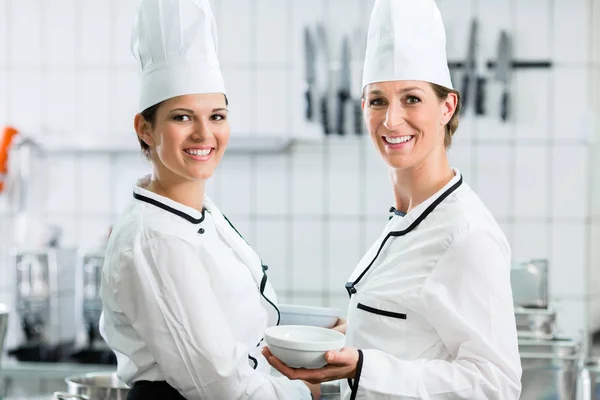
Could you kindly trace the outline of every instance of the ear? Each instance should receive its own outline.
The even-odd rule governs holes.
[[[361,99],[361,108],[364,112],[365,102],[364,97],[362,98]]]
[[[137,113],[134,119],[134,128],[140,140],[141,140],[151,147],[155,144],[154,143],[151,133],[151,128],[150,124],[146,121],[140,113]]]
[[[457,94],[453,93],[449,93],[446,99],[442,103],[442,119],[441,124],[445,126],[450,120],[454,114],[456,110],[458,102]]]

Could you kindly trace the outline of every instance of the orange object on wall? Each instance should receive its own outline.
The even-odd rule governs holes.
[[[2,136],[0,139],[0,193],[3,191],[8,170],[8,153],[12,142],[14,138],[18,133],[18,131],[11,127],[5,127],[3,131]]]

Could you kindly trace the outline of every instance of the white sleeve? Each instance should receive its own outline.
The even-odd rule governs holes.
[[[291,381],[284,377],[274,377],[254,370],[249,364],[247,346],[235,340],[212,289],[209,278],[198,254],[190,244],[175,236],[150,240],[136,246],[132,253],[134,263],[123,270],[116,289],[117,300],[136,331],[145,343],[161,369],[167,382],[189,400],[211,399],[216,400],[246,399],[251,400],[266,400],[311,399],[310,391],[302,381]]]
[[[464,399],[509,400],[518,399],[521,391],[521,370],[510,278],[510,251],[504,250],[499,241],[486,231],[472,231],[456,239],[433,270],[414,305],[410,305],[411,311],[420,313],[435,328],[440,338],[453,357],[453,361],[437,360],[401,360],[378,350],[362,349],[362,366],[353,383],[359,385],[345,398],[368,399]]]

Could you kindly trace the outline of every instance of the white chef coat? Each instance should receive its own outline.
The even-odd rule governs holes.
[[[521,370],[510,280],[510,248],[503,233],[478,196],[463,182],[459,171],[455,169],[455,177],[440,191],[405,215],[392,215],[383,233],[359,263],[346,286],[351,296],[349,307],[346,345],[360,349],[360,357],[356,379],[342,382],[342,399],[489,399],[508,400],[519,399]]]
[[[144,189],[150,180],[147,176],[134,187],[134,199],[114,227],[109,240],[102,275],[102,291],[103,311],[101,321],[101,334],[117,356],[119,377],[130,385],[137,380],[166,381],[188,400],[277,399],[311,399],[310,391],[304,383],[270,375],[270,367],[260,352],[264,344],[262,336],[266,327],[278,324],[279,312],[275,305],[276,297],[257,255],[228,222],[207,196],[204,200],[205,211],[201,212]]]

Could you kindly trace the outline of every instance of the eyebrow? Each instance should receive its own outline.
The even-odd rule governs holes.
[[[173,109],[169,112],[182,111],[191,114],[195,114],[193,110],[184,108],[175,108],[177,109]],[[214,112],[223,111],[228,111],[228,109],[226,108],[216,108],[212,110],[213,114]]]
[[[416,87],[410,87],[399,90],[398,93],[405,93],[414,90],[418,90],[422,92],[424,91],[420,88],[415,86]],[[384,95],[384,92],[380,90],[376,89],[369,91],[369,94],[376,95]]]

